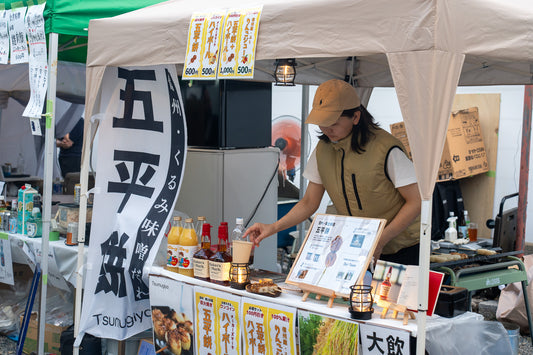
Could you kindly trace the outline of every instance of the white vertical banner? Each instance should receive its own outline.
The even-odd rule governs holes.
[[[9,54],[9,37],[8,26],[9,12],[5,10],[1,10],[0,13],[0,64],[8,64]]]
[[[26,37],[25,16],[27,8],[25,7],[9,10],[9,20],[8,25],[10,45],[10,52],[11,64],[26,63],[28,62],[28,49]]]
[[[25,23],[29,46],[29,76],[31,95],[28,103],[23,113],[23,117],[40,118],[42,113],[44,103],[48,86],[48,66],[46,42],[43,14],[45,3],[29,7],[26,14]],[[41,135],[41,131],[33,128],[39,123],[35,119],[31,125],[33,135]]]
[[[86,332],[98,337],[123,340],[151,327],[151,318],[142,316],[150,312],[148,274],[174,207],[180,189],[186,155],[187,137],[184,111],[176,72],[173,64],[147,67],[107,67],[103,78],[101,90],[102,103],[101,108],[105,112],[99,126],[99,144],[97,153],[96,184],[94,201],[80,329],[81,335]],[[81,342],[82,337],[77,337],[77,343]]]

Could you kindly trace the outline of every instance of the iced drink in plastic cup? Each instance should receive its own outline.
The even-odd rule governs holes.
[[[468,236],[470,241],[473,242],[477,241],[477,231],[478,233],[477,224],[472,222],[471,222],[468,228]]]
[[[253,244],[252,242],[234,240],[233,242],[232,249],[233,247],[232,252],[233,262],[236,263],[248,263]]]

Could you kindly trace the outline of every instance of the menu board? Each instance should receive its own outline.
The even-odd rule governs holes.
[[[303,244],[286,280],[287,283],[294,284],[305,290],[322,294],[330,294],[334,292],[336,296],[349,297],[351,286],[359,282],[367,268],[372,256],[377,242],[386,223],[384,219],[367,218],[322,214],[317,214],[314,219]]]

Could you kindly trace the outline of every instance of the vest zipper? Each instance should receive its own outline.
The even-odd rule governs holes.
[[[356,178],[355,174],[352,174],[352,184],[354,189],[354,193],[356,198],[359,209],[360,210],[362,210],[362,206],[359,194],[358,193],[357,185],[356,182]]]
[[[344,175],[344,161],[345,153],[344,149],[341,149],[342,153],[341,166],[341,174],[342,190],[346,205],[348,214],[351,216],[352,216],[351,210],[350,209],[349,202],[346,191]]]

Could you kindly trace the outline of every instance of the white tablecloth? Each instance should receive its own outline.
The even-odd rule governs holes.
[[[426,332],[426,349],[430,355],[437,354],[511,354],[511,347],[507,332],[500,322],[486,322],[480,314],[469,312],[453,318],[446,318],[435,315],[427,317]],[[202,286],[238,295],[284,305],[341,319],[350,319],[350,314],[346,305],[334,303],[330,309],[327,305],[327,300],[317,300],[312,298],[302,301],[303,294],[289,293],[282,293],[277,299],[227,287],[188,277],[168,271],[161,267],[153,266],[149,274],[163,276],[182,282],[194,285]],[[417,336],[417,321],[410,319],[407,325],[403,325],[402,319],[380,318],[381,310],[378,306],[374,313],[371,320],[357,322],[408,331],[415,337]]]
[[[65,289],[67,287],[67,282],[74,286],[76,282],[76,273],[78,254],[78,246],[66,246],[65,239],[61,238],[57,241],[50,241],[49,248],[48,280],[53,286]],[[42,238],[29,238],[23,235],[8,233],[11,246],[12,261],[17,263],[28,264],[33,270],[35,266],[35,261],[40,262],[42,254]],[[85,246],[85,257],[87,251]]]

